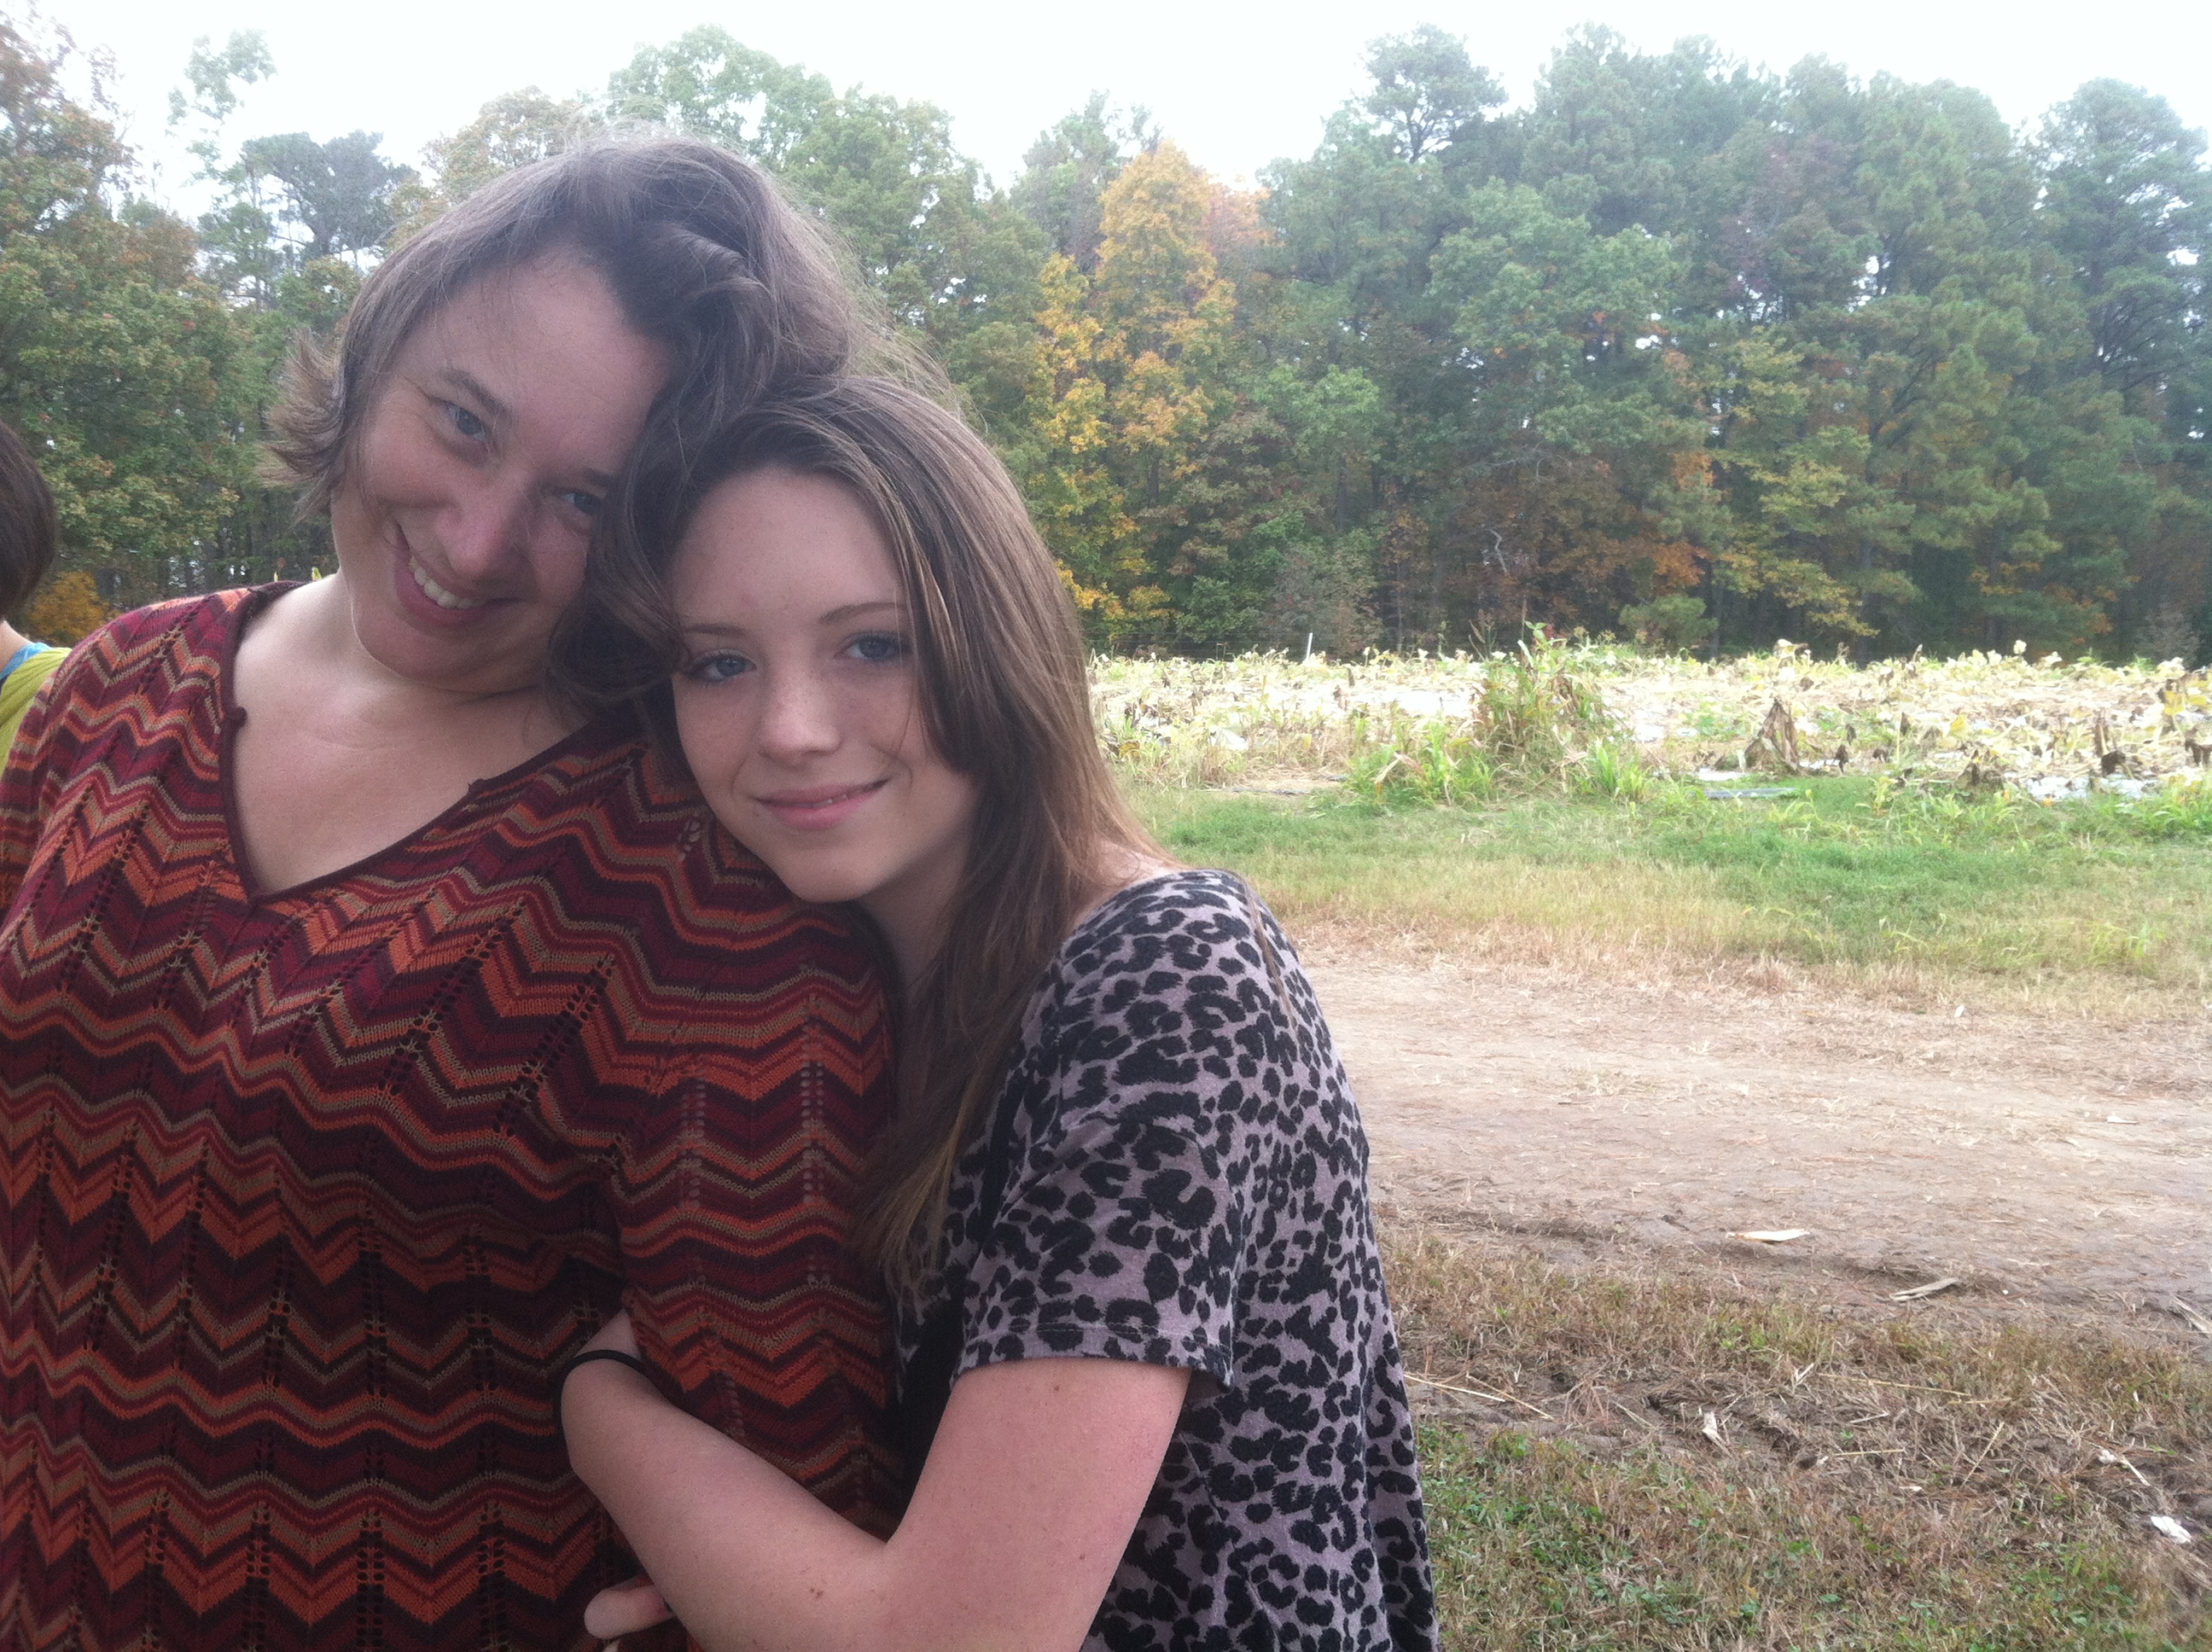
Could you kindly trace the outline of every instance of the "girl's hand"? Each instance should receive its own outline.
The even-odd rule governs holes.
[[[583,1622],[587,1633],[604,1640],[643,1630],[673,1617],[673,1613],[650,1578],[642,1576],[600,1591],[586,1607]]]

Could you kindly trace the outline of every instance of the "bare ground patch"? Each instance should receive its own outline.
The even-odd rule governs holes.
[[[1437,1230],[1514,1235],[1558,1260],[1665,1254],[1744,1274],[1782,1270],[1872,1303],[1902,1287],[1948,1277],[1961,1282],[1937,1301],[2061,1304],[2146,1319],[2147,1328],[2182,1331],[2172,1300],[2212,1307],[2212,1017],[2135,1023],[1908,1010],[1811,989],[1761,992],[1736,981],[1693,981],[1416,958],[1321,944],[1306,957],[1358,1096],[1372,1146],[1374,1190],[1386,1219]],[[1799,1229],[1811,1236],[1773,1247],[1729,1237],[1738,1231]]]
[[[1305,950],[1369,1127],[1374,1184],[1423,1444],[1446,1648],[1492,1652],[1750,1652],[1805,1647],[2093,1652],[2212,1647],[2212,1339],[2174,1307],[2212,1314],[2212,1060],[2203,1018],[2136,1023],[1907,1010],[1807,988],[1451,960],[1322,943]],[[1808,1236],[1771,1246],[1730,1236],[1795,1228]],[[1948,1278],[1940,1294],[1900,1303],[1893,1292]]]

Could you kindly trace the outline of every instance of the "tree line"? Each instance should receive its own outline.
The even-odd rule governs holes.
[[[651,122],[699,134],[757,160],[831,225],[889,324],[923,338],[1019,479],[1100,647],[1170,650],[1492,647],[1536,624],[1721,650],[1793,639],[1868,654],[1990,647],[2199,657],[2212,637],[2212,333],[2206,325],[2212,199],[2201,137],[2148,91],[2097,80],[2020,132],[1970,88],[1856,78],[1819,58],[1770,74],[1697,39],[1650,54],[1597,27],[1568,35],[1519,109],[1458,39],[1428,26],[1370,47],[1366,90],[1334,113],[1313,155],[1275,161],[1250,189],[1211,179],[1146,116],[1097,96],[1042,135],[1005,188],[957,149],[943,110],[833,84],[707,27],[637,54],[588,95],[506,94],[404,167],[383,155],[378,134],[234,136],[240,88],[276,71],[258,35],[200,43],[170,104],[216,204],[191,224],[147,197],[102,100],[64,91],[68,39],[0,18],[0,414],[41,446],[64,513],[64,578],[46,598],[51,630],[160,595],[302,574],[329,561],[324,531],[257,478],[254,452],[278,361],[299,331],[327,334],[380,253],[499,173],[615,123]]]

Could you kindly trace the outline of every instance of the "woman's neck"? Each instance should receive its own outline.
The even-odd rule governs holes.
[[[0,664],[3,664],[28,645],[30,640],[15,629],[3,619],[0,619]]]

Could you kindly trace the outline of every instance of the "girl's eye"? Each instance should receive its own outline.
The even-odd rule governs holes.
[[[895,662],[903,658],[906,653],[904,638],[890,634],[868,634],[854,639],[847,650],[854,658],[870,663],[886,664]]]
[[[719,652],[701,656],[681,667],[682,675],[694,681],[708,683],[726,682],[753,670],[752,663],[743,655],[729,652]]]
[[[595,517],[601,509],[602,501],[599,495],[579,490],[568,490],[559,495],[580,514],[588,517]]]
[[[447,404],[448,416],[453,428],[459,434],[471,440],[479,440],[488,434],[488,427],[483,421],[468,409],[457,404]]]

